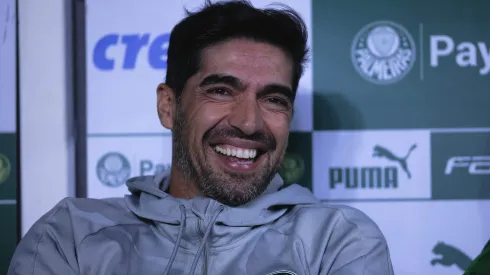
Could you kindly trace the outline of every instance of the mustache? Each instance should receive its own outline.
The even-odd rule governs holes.
[[[271,135],[267,134],[263,131],[258,131],[250,135],[246,134],[238,128],[221,126],[220,127],[216,127],[209,130],[204,134],[203,141],[210,141],[222,139],[227,138],[234,138],[248,140],[261,143],[265,145],[271,149],[275,149],[277,144],[275,138]]]

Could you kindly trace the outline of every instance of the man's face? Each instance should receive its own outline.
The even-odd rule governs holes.
[[[209,197],[228,205],[237,206],[254,199],[264,191],[274,176],[282,161],[285,153],[293,107],[292,74],[292,62],[283,51],[273,45],[241,39],[236,39],[206,48],[201,55],[202,60],[200,70],[187,81],[180,101],[176,107],[173,130],[175,163],[188,182],[197,186],[202,195]]]

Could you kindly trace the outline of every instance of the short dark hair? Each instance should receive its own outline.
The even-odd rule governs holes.
[[[173,89],[178,100],[181,95],[187,80],[199,70],[202,50],[209,46],[235,38],[244,38],[259,42],[269,43],[285,51],[291,59],[293,64],[293,72],[292,87],[295,94],[304,69],[304,65],[308,58],[309,50],[307,44],[308,35],[306,25],[298,13],[285,4],[277,4],[283,9],[258,9],[252,6],[248,1],[240,0],[213,3],[207,0],[204,5],[198,12],[185,11],[187,16],[174,27],[170,35],[167,60],[166,84]]]

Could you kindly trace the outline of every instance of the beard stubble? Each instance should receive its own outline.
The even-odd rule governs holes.
[[[177,104],[176,113],[176,117],[172,131],[173,149],[173,158],[174,164],[180,170],[186,184],[195,184],[204,196],[215,200],[223,204],[234,207],[248,203],[262,194],[265,190],[279,169],[280,163],[279,159],[274,160],[266,159],[261,161],[268,161],[265,166],[259,168],[255,174],[229,173],[222,171],[216,171],[212,167],[205,159],[206,152],[205,148],[210,145],[206,141],[213,137],[236,137],[258,141],[266,142],[275,149],[275,142],[274,138],[263,133],[254,134],[252,137],[247,137],[237,129],[228,127],[214,128],[210,129],[204,136],[202,144],[203,151],[201,155],[195,152],[193,159],[191,154],[190,141],[186,139],[189,128],[189,124],[184,112],[181,107]]]

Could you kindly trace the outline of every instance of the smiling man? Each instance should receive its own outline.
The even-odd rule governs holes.
[[[7,274],[238,274],[263,275],[271,274],[392,275],[393,271],[386,241],[376,224],[363,213],[353,208],[321,204],[308,190],[297,185],[284,186],[277,172],[285,155],[296,93],[307,55],[307,32],[303,21],[295,12],[287,8],[259,10],[245,2],[207,3],[199,12],[191,13],[173,29],[170,38],[166,82],[157,87],[157,107],[160,120],[164,127],[173,131],[172,169],[164,174],[132,178],[127,183],[131,196],[101,200],[66,198],[36,222],[18,246]]]
[[[262,41],[255,41],[246,37],[229,38],[220,36],[212,37],[223,41],[205,41],[214,44],[202,49],[199,70],[186,81],[183,90],[175,89],[183,84],[171,82],[159,86],[158,93],[158,110],[163,125],[173,131],[173,165],[169,192],[176,197],[190,198],[199,195],[214,199],[228,206],[239,206],[252,200],[264,191],[273,177],[283,158],[286,149],[290,122],[292,118],[294,95],[298,79],[292,81],[294,72],[293,62],[287,53],[275,46]],[[304,39],[298,31],[298,41],[295,66],[300,66],[305,50],[302,45]],[[186,56],[181,47],[177,47],[175,57]],[[167,79],[174,79],[174,67],[170,67]],[[173,64],[172,55],[174,48],[169,49],[169,64]],[[176,67],[188,64],[177,59]]]

